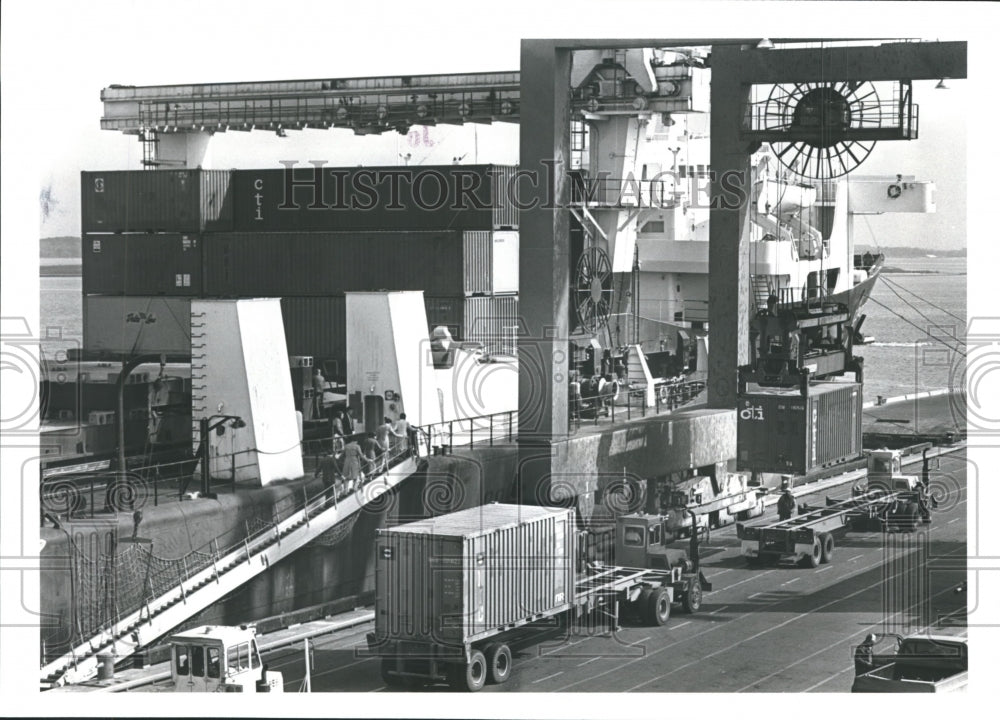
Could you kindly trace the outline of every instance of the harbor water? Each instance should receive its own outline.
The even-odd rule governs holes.
[[[893,397],[917,391],[950,388],[961,383],[967,327],[966,258],[892,258],[892,249],[887,248],[887,270],[876,284],[870,300],[861,310],[867,315],[862,331],[876,339],[873,344],[856,348],[856,353],[865,358],[865,400],[875,400],[878,396]],[[42,347],[48,361],[56,360],[57,351],[81,346],[82,340],[81,276],[42,276],[40,308]]]

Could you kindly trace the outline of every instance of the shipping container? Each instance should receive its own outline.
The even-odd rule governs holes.
[[[458,298],[454,297],[424,297],[429,330],[439,326],[446,326],[455,340],[479,343],[489,355],[516,355],[519,320],[517,295],[495,295],[491,296]]]
[[[464,294],[462,233],[455,231],[407,231],[403,232],[215,233],[203,237],[204,277],[204,296],[209,297],[241,297],[329,295],[352,291],[401,290],[420,290],[439,296]]]
[[[199,234],[156,233],[144,234],[111,234],[84,235],[82,242],[82,284],[84,294],[107,295],[153,295],[196,296],[202,293],[202,270],[201,243]]]
[[[328,380],[346,377],[346,301],[343,295],[338,296],[316,297],[287,296],[280,298],[287,350],[289,355],[308,355],[313,357],[315,366],[321,369]]]
[[[154,296],[119,296],[85,295],[82,304],[83,326],[83,345],[86,350],[98,356],[118,357],[122,355],[153,354],[165,354],[171,357],[191,355],[191,331],[190,298]]]
[[[517,231],[466,231],[463,235],[465,295],[484,295],[517,293],[519,288],[519,237]]]
[[[738,469],[761,472],[805,474],[816,468],[856,458],[861,452],[862,386],[856,383],[824,383],[810,386],[808,396],[803,397],[797,388],[761,388],[739,395],[737,408],[738,422]]]
[[[573,510],[540,507],[491,504],[378,531],[376,546],[375,633],[377,640],[457,645],[473,642],[536,615],[550,614],[573,606],[575,580],[575,533]]]
[[[510,191],[516,170],[513,166],[477,165],[357,167],[337,168],[302,163],[289,169],[233,170],[234,230],[245,232],[308,230],[342,231],[347,230],[478,230],[515,229],[518,223],[516,196]]]
[[[233,229],[233,206],[230,191],[231,170],[178,170],[102,171],[84,171],[81,175],[81,224],[83,233],[157,232],[197,233],[204,231],[227,231]]]
[[[519,323],[517,295],[496,295],[485,297],[466,297],[463,324],[462,340],[481,343],[488,355],[516,355]]]
[[[491,289],[493,293],[519,293],[519,234],[515,231],[498,231],[493,233],[492,244],[491,270],[492,274],[492,285]]]

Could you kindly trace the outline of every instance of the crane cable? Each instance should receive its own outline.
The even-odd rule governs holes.
[[[906,292],[916,298],[922,300],[936,309],[965,324],[966,319],[958,316],[942,307],[937,305],[923,297],[918,295],[904,286],[902,284],[885,277],[883,271],[883,281],[888,284]]]
[[[898,293],[891,285],[888,285],[889,289],[905,304],[912,309],[925,320],[932,325],[938,325],[925,315],[915,306],[905,298]],[[957,341],[960,339],[953,335],[951,337]]]
[[[922,332],[926,332],[926,329],[921,327],[907,318],[873,297],[869,297],[869,301],[875,303],[914,327]],[[952,351],[963,357],[967,357],[967,353],[963,352],[955,347],[950,345],[939,338],[934,338],[937,340],[943,345]]]

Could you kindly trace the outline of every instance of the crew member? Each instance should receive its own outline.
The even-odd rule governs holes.
[[[326,383],[325,379],[320,369],[316,366],[313,378],[314,406],[314,418],[322,418],[324,409],[323,400]]]

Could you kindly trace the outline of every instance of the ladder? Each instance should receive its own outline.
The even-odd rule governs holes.
[[[768,299],[773,293],[770,281],[767,276],[759,275],[751,275],[751,286],[752,298],[756,311],[766,309]]]
[[[380,477],[374,479],[351,495],[338,501],[327,497],[324,491],[309,500],[287,518],[245,539],[243,543],[212,558],[211,564],[180,579],[176,586],[147,602],[144,607],[124,617],[59,658],[43,666],[40,675],[43,688],[79,683],[94,678],[98,669],[98,655],[112,655],[117,661],[154,642],[174,628],[240,587],[277,562],[291,554],[395,487],[416,471],[416,459],[407,454]]]

